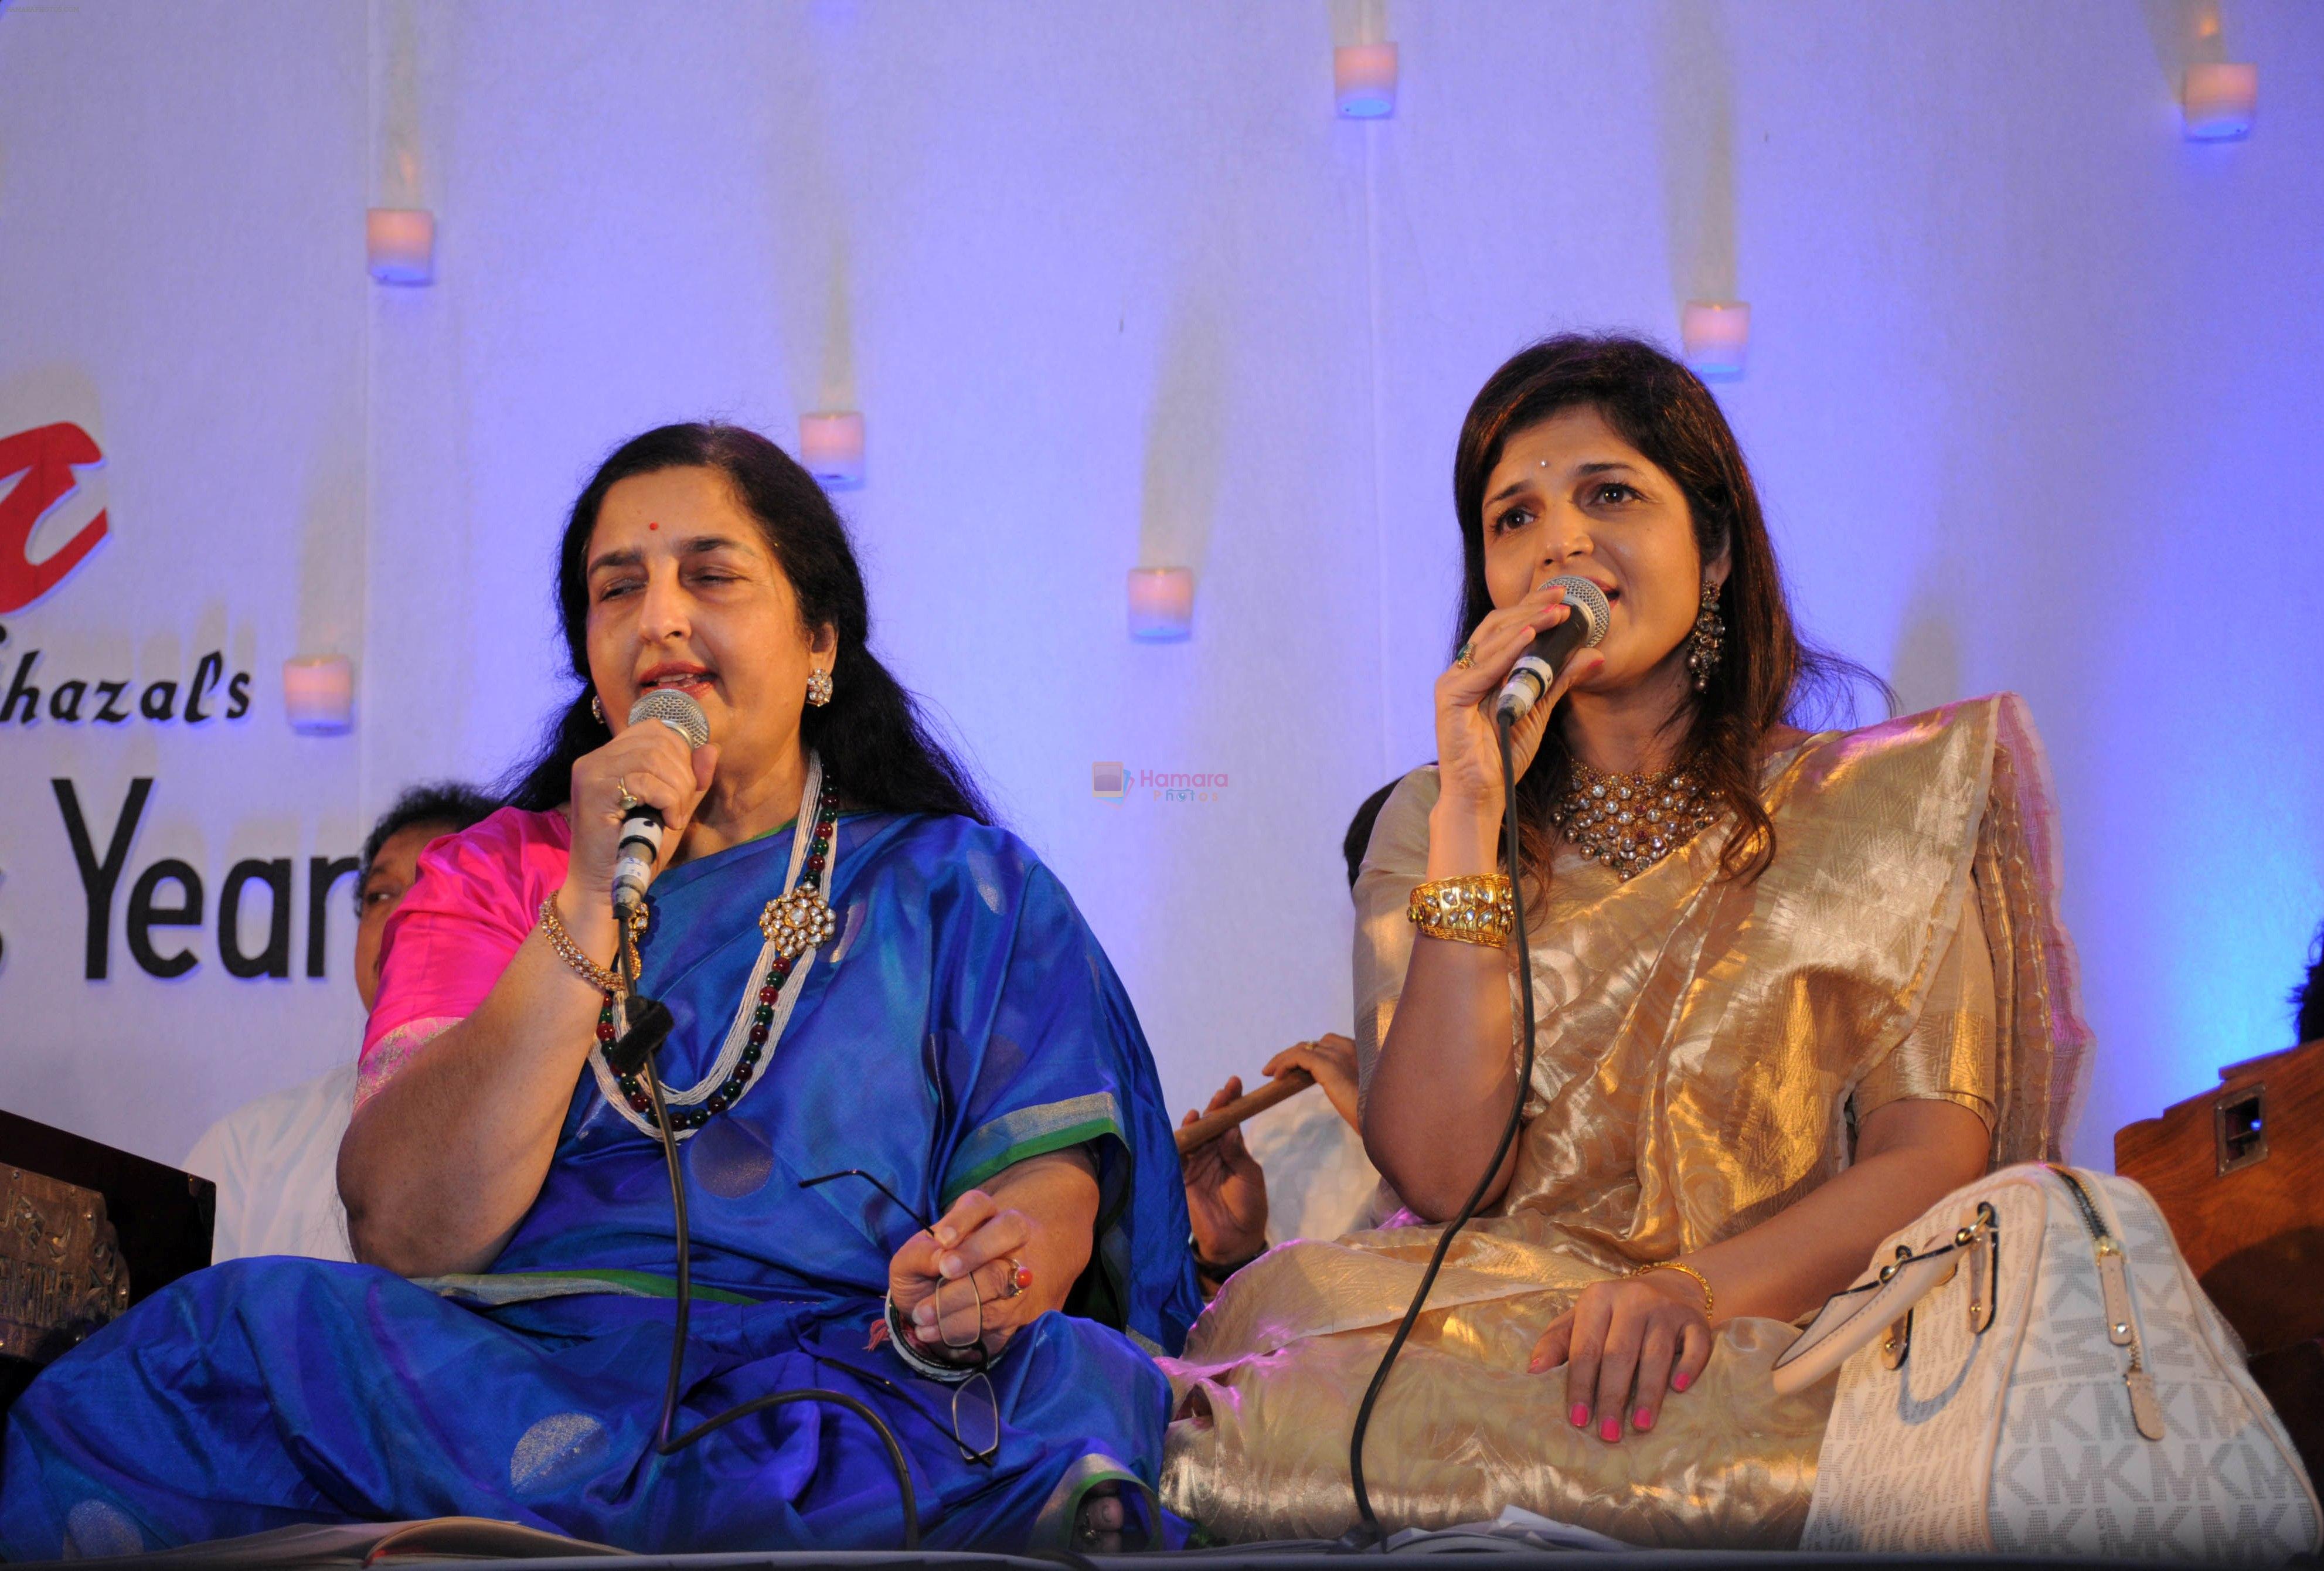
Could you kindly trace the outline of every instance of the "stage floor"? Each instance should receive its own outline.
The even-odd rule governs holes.
[[[1960,1571],[2057,1571],[2063,1567],[2152,1569],[2153,1561],[1989,1556],[1882,1556],[1696,1550],[1574,1551],[1471,1544],[1457,1547],[1417,1545],[1383,1554],[1323,1550],[1310,1545],[1249,1546],[1204,1550],[1087,1556],[1062,1551],[1011,1555],[954,1551],[834,1551],[740,1552],[693,1555],[482,1558],[453,1552],[427,1552],[367,1560],[361,1550],[289,1559],[247,1559],[246,1548],[216,1545],[130,1557],[53,1563],[76,1567],[134,1567],[138,1571],[213,1571],[228,1566],[281,1567],[285,1571],[352,1571],[357,1567],[457,1564],[470,1571],[598,1571],[614,1558],[641,1571],[906,1571],[909,1568],[982,1568],[986,1571],[1055,1571],[1061,1566],[1089,1571],[1160,1571],[1168,1566],[1200,1567],[1204,1571],[1348,1571],[1368,1559],[1408,1562],[1449,1555],[1489,1563],[1499,1571],[1581,1571],[1592,1567],[1618,1567],[1620,1571],[1712,1571],[1717,1568],[1812,1567],[1819,1571],[1891,1571],[1908,1566],[1943,1566]],[[2311,1566],[2320,1564],[2312,1556],[2291,1564]]]
[[[1962,1568],[2151,1567],[2151,1561],[1991,1556],[1898,1556],[1706,1550],[1554,1548],[1477,1529],[1397,1535],[1387,1550],[1352,1551],[1314,1540],[1127,1555],[1051,1551],[1014,1554],[938,1550],[729,1552],[641,1556],[566,1540],[505,1523],[447,1518],[437,1522],[302,1527],[148,1555],[71,1561],[77,1571],[106,1566],[146,1571],[329,1571],[456,1563],[473,1571],[595,1571],[617,1559],[632,1567],[695,1571],[904,1571],[908,1568],[982,1568],[986,1571],[1159,1571],[1171,1566],[1206,1571],[1345,1571],[1368,1560],[1411,1561],[1450,1555],[1488,1561],[1499,1571],[1585,1571],[1588,1567],[1618,1566],[1623,1571],[1708,1571],[1719,1567],[1815,1567],[1819,1571],[1886,1571],[1915,1565]],[[2314,1556],[2292,1563],[2316,1566]]]

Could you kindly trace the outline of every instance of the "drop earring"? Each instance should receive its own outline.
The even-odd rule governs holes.
[[[1692,633],[1686,663],[1690,672],[1692,689],[1698,693],[1705,692],[1720,661],[1726,627],[1717,607],[1722,586],[1717,582],[1706,581],[1702,587],[1699,613]]]
[[[601,725],[608,724],[599,697],[593,691],[590,699],[590,707],[593,716]]]
[[[834,691],[833,678],[828,670],[818,669],[810,671],[807,683],[807,701],[810,706],[822,707],[831,702]]]

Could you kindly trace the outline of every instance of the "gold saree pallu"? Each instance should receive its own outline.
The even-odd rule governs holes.
[[[1628,883],[1574,856],[1560,859],[1530,920],[1538,1055],[1509,1190],[1460,1236],[1373,1414],[1366,1476],[1383,1525],[1439,1527],[1490,1518],[1508,1503],[1646,1545],[1791,1545],[1805,1520],[1831,1387],[1776,1398],[1767,1371],[1795,1330],[1774,1320],[1729,1320],[1701,1381],[1666,1401],[1655,1429],[1609,1445],[1570,1425],[1562,1372],[1526,1372],[1535,1339],[1591,1283],[1704,1247],[1767,1220],[1847,1166],[1856,1115],[1898,1096],[1947,1096],[1971,1105],[1993,1127],[1997,1161],[2056,1157],[2089,1057],[2070,948],[2057,917],[2054,819],[2043,758],[2019,699],[2001,695],[1858,731],[1816,735],[1769,760],[1762,790],[1778,834],[1775,861],[1754,883],[1719,880],[1726,828],[1714,828]],[[1178,1400],[1163,1474],[1165,1502],[1221,1540],[1337,1536],[1355,1523],[1346,1446],[1356,1404],[1415,1289],[1438,1231],[1402,1213],[1374,1231],[1282,1247],[1231,1280],[1167,1370]],[[1425,873],[1434,770],[1406,776],[1381,813],[1357,889],[1357,1035],[1368,1085],[1413,943],[1403,909]]]

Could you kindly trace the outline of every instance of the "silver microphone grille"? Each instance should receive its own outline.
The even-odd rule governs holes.
[[[706,715],[699,704],[686,693],[673,689],[654,689],[641,696],[629,712],[628,723],[633,725],[657,719],[682,736],[690,749],[699,749],[709,738]]]
[[[1594,647],[1601,642],[1608,630],[1611,609],[1603,592],[1593,582],[1577,576],[1556,577],[1552,582],[1564,591],[1564,600],[1573,615],[1583,619],[1587,630],[1582,647]]]

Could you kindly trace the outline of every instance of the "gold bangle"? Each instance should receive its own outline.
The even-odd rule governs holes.
[[[555,897],[551,895],[541,902],[539,911],[539,925],[554,954],[581,978],[604,993],[619,995],[625,991],[619,977],[612,971],[597,965],[583,953],[563,925],[555,906]]]
[[[1424,883],[1414,888],[1407,906],[1406,918],[1426,937],[1495,947],[1506,947],[1514,930],[1514,902],[1510,883],[1507,875],[1496,873],[1455,877]]]
[[[1707,1277],[1696,1268],[1674,1260],[1648,1262],[1634,1268],[1628,1275],[1633,1279],[1658,1271],[1675,1271],[1692,1278],[1701,1289],[1704,1298],[1704,1313],[1707,1320],[1712,1317],[1715,1307],[1715,1296],[1711,1283]]]

